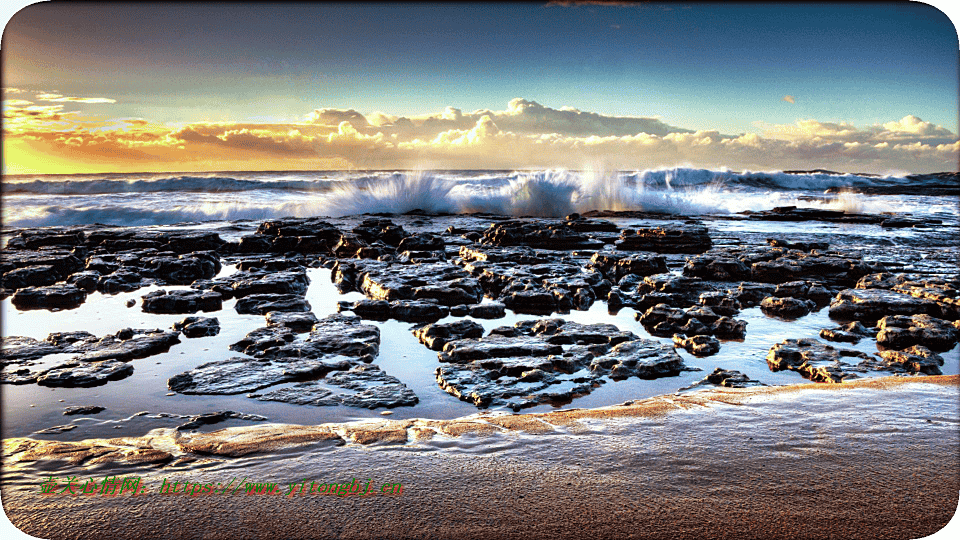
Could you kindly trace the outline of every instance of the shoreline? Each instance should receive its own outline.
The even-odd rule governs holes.
[[[911,378],[886,377],[841,384],[696,392],[673,399],[648,399],[630,405],[507,416],[499,425],[453,420],[436,439],[403,444],[369,444],[378,438],[354,440],[343,446],[303,446],[225,459],[226,466],[215,465],[216,452],[191,465],[160,469],[150,465],[125,466],[123,474],[139,474],[154,489],[165,478],[212,480],[238,475],[280,483],[347,476],[402,481],[405,493],[392,497],[270,497],[232,496],[45,497],[39,494],[39,475],[59,475],[47,462],[33,478],[4,483],[4,504],[11,521],[26,532],[45,538],[86,538],[88,532],[121,529],[123,538],[145,535],[158,524],[185,537],[222,538],[314,537],[319,533],[336,538],[573,538],[590,529],[595,535],[652,538],[919,538],[940,530],[955,512],[960,491],[956,437],[956,376]],[[102,477],[112,469],[68,469],[70,475]],[[227,437],[233,444],[218,451],[243,450],[243,438]],[[204,525],[209,514],[222,516],[217,527]],[[916,406],[934,416],[925,420],[913,417]],[[857,409],[868,410],[877,417],[865,420]],[[859,399],[841,398],[843,392],[856,392]],[[274,442],[287,444],[281,429]],[[837,404],[847,404],[852,410],[841,413]],[[219,431],[239,435],[236,427]],[[17,473],[5,465],[7,478]]]

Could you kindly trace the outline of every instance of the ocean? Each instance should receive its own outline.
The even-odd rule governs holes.
[[[4,228],[98,224],[132,226],[191,224],[216,225],[235,220],[261,220],[281,217],[340,216],[368,213],[402,213],[418,209],[430,213],[491,213],[519,216],[558,217],[591,210],[631,210],[695,216],[732,214],[790,206],[875,214],[888,212],[942,220],[945,225],[957,224],[959,212],[956,196],[943,196],[944,190],[956,195],[956,178],[933,175],[873,175],[810,171],[735,172],[724,169],[662,168],[648,170],[615,172],[550,170],[526,171],[296,171],[192,173],[128,173],[65,175],[6,175],[2,185]]]

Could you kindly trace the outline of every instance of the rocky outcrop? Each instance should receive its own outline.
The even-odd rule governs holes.
[[[222,297],[219,293],[207,291],[179,290],[166,291],[162,289],[147,294],[142,297],[142,311],[149,313],[176,314],[188,314],[200,311],[208,312],[213,311],[218,311],[222,309]]]
[[[623,230],[616,245],[619,250],[630,251],[650,251],[660,253],[702,253],[713,247],[706,226],[695,222],[688,222],[683,224],[675,224]]]
[[[895,315],[882,318],[878,324],[879,332],[876,337],[878,345],[891,349],[903,349],[915,345],[920,345],[936,351],[944,352],[950,350],[957,344],[959,332],[953,323],[927,315]]]
[[[172,328],[182,333],[185,337],[189,338],[210,337],[218,335],[220,331],[220,326],[217,318],[194,317],[188,317],[174,324]]]
[[[51,310],[72,309],[78,307],[86,300],[87,291],[72,285],[61,284],[42,287],[30,287],[18,290],[13,296],[11,300],[14,306],[19,310],[42,309]]]
[[[717,353],[720,349],[720,342],[715,337],[704,335],[697,335],[689,337],[682,334],[674,334],[672,339],[676,347],[683,348],[696,356],[709,356]]]

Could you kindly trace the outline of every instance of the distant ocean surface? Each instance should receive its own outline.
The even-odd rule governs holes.
[[[401,213],[417,209],[433,213],[459,213],[482,212],[520,216],[560,217],[570,213],[594,210],[634,210],[696,216],[768,210],[782,205],[870,213],[894,212],[958,223],[958,197],[936,194],[946,181],[933,175],[879,176],[825,172],[738,172],[689,168],[666,168],[649,170],[600,173],[557,170],[531,171],[302,171],[159,174],[5,175],[2,182],[3,226],[7,228],[100,224],[138,226],[268,219],[280,217],[339,216],[367,213]]]

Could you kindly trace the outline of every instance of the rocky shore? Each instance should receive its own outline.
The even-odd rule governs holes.
[[[842,326],[821,329],[819,338],[790,338],[769,345],[769,370],[792,370],[813,381],[833,383],[871,374],[940,374],[944,352],[956,347],[960,333],[960,283],[955,274],[905,273],[863,256],[857,246],[790,238],[767,238],[760,244],[741,241],[716,245],[705,222],[629,212],[607,212],[559,219],[517,218],[489,215],[449,216],[364,216],[336,225],[322,218],[268,220],[230,242],[213,231],[170,231],[92,226],[69,229],[18,230],[8,237],[2,260],[2,295],[18,310],[66,311],[82,304],[95,292],[108,295],[152,286],[167,287],[142,295],[140,308],[144,313],[185,315],[183,320],[166,329],[121,329],[105,337],[68,329],[40,339],[4,335],[0,358],[3,384],[73,387],[98,386],[130,376],[133,361],[164,352],[183,339],[201,339],[221,332],[217,314],[230,299],[237,314],[263,315],[263,325],[229,347],[243,356],[201,364],[168,380],[171,392],[205,395],[245,394],[253,399],[315,406],[342,405],[374,409],[416,405],[419,399],[405,384],[376,365],[380,342],[379,327],[362,321],[396,320],[410,323],[419,342],[437,352],[436,381],[445,392],[479,407],[506,407],[516,410],[545,403],[566,403],[613,379],[669,377],[690,369],[673,349],[677,346],[701,358],[717,353],[727,341],[743,339],[749,330],[737,313],[757,305],[768,316],[790,321],[824,308]],[[789,208],[746,214],[740,219],[829,222],[838,220],[900,228],[908,218]],[[313,313],[305,296],[309,283],[307,268],[327,267],[339,292],[361,292],[366,299],[339,302],[339,314]],[[648,335],[671,340],[663,343],[608,324],[578,324],[562,319],[567,312],[587,310],[601,301],[611,313],[630,307]],[[531,318],[486,332],[475,320],[503,318],[508,310]],[[876,340],[876,354],[839,348],[826,342],[854,342]],[[45,362],[47,355],[69,355],[59,362]],[[622,222],[646,217],[646,225]]]

